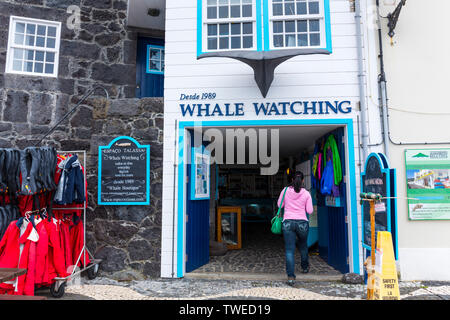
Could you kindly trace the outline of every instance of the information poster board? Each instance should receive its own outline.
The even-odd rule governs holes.
[[[450,220],[450,149],[410,149],[405,151],[405,161],[406,169],[407,189],[409,220]],[[415,198],[416,200],[409,198]]]
[[[191,200],[205,200],[210,198],[210,154],[203,146],[199,148],[194,147],[192,150],[191,178]]]
[[[141,145],[131,137],[121,136],[111,141],[108,146],[99,146],[98,190],[98,205],[146,205],[150,204],[150,145]]]

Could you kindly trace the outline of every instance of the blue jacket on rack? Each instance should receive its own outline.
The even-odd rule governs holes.
[[[59,165],[63,166],[63,171],[61,175],[55,195],[54,199],[54,203],[62,205],[74,203],[83,203],[85,199],[84,177],[81,168],[77,155],[74,155],[63,162]]]

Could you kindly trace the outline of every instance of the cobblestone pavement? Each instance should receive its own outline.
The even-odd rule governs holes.
[[[242,248],[237,250],[229,250],[224,256],[211,256],[209,263],[193,271],[193,273],[216,272],[237,272],[260,273],[281,273],[285,272],[285,254],[283,237],[280,235],[275,235],[270,232],[270,225],[258,224],[243,224],[242,229]],[[311,247],[309,260],[310,264],[310,274],[339,275],[342,274],[326,263],[318,254],[315,249]],[[295,254],[296,262],[296,274],[300,274],[301,270],[300,263],[300,255],[297,250]]]
[[[262,299],[293,300],[365,300],[367,289],[365,285],[357,285],[345,284],[339,281],[297,281],[293,287],[287,285],[285,281],[222,280],[196,279],[183,278],[179,279],[157,279],[141,281],[119,282],[103,277],[98,277],[93,280],[82,279],[80,285],[67,285],[65,295],[60,299],[67,300],[212,300],[258,300]],[[450,300],[450,282],[417,281],[413,282],[400,281],[400,288],[401,300]],[[35,293],[53,299],[48,290],[42,290]]]

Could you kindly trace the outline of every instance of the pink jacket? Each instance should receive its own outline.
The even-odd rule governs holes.
[[[313,208],[312,199],[310,193],[306,189],[302,188],[299,193],[296,193],[293,187],[288,187],[283,203],[281,203],[285,189],[281,191],[278,201],[278,207],[284,207],[284,215],[283,220],[289,219],[298,220],[304,220],[309,221],[306,213],[310,214],[313,213]]]

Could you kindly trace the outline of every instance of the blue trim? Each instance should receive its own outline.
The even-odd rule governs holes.
[[[178,183],[177,204],[178,202],[177,237],[177,277],[183,277],[184,273],[184,203],[185,193],[184,172],[185,168],[184,155],[184,133],[186,128],[203,126],[206,127],[223,127],[227,126],[240,127],[251,126],[255,127],[264,126],[305,125],[345,125],[347,128],[347,145],[349,157],[348,161],[349,167],[349,178],[351,218],[352,226],[351,231],[352,237],[352,258],[353,264],[351,270],[356,273],[360,273],[359,254],[359,246],[357,220],[357,207],[356,192],[354,143],[353,139],[354,135],[353,124],[353,119],[293,119],[289,120],[237,120],[215,121],[179,121],[179,128]]]
[[[190,191],[191,191],[190,196],[191,196],[190,200],[206,200],[210,199],[211,188],[210,184],[209,187],[208,196],[201,197],[197,197],[196,194],[195,189],[196,191],[196,185],[195,185],[197,180],[194,178],[196,177],[197,163],[195,159],[196,154],[204,154],[209,156],[209,151],[205,149],[206,148],[202,145],[201,147],[191,147],[191,169],[190,182],[191,186]],[[209,175],[209,179],[210,181],[210,177]]]
[[[269,24],[269,13],[268,0],[262,0],[263,2],[263,15],[264,35],[264,51],[270,51],[270,34],[269,29],[270,31]]]
[[[202,36],[203,16],[202,17],[203,12],[202,7],[203,9],[202,0],[197,0],[197,56],[199,56],[203,53],[202,46],[203,41]]]
[[[262,45],[263,41],[262,32],[262,25],[261,20],[263,19],[262,14],[261,2],[260,0],[256,0],[256,18],[257,40],[256,38],[257,44],[257,51],[262,51]]]
[[[330,53],[331,55],[332,51],[332,41],[331,30],[330,11],[330,5],[329,0],[324,0],[324,12],[325,22],[326,42],[326,48]]]
[[[98,167],[98,197],[97,199],[98,205],[150,205],[150,145],[141,145],[139,142],[132,138],[127,136],[121,136],[114,139],[106,146],[99,146],[98,149],[99,166]],[[117,141],[122,139],[126,139],[131,141],[139,148],[143,148],[147,149],[147,157],[146,170],[147,182],[146,180],[147,193],[146,202],[101,202],[101,184],[102,162],[101,151],[104,149],[110,149],[113,144]]]
[[[146,55],[146,73],[153,74],[158,74],[162,75],[165,73],[162,71],[158,71],[150,69],[149,60],[150,62],[150,50],[153,49],[158,49],[163,51],[165,50],[164,46],[152,45],[148,44],[147,46]],[[162,58],[160,62],[163,63],[164,60]],[[163,57],[163,53],[161,51],[161,57]]]

